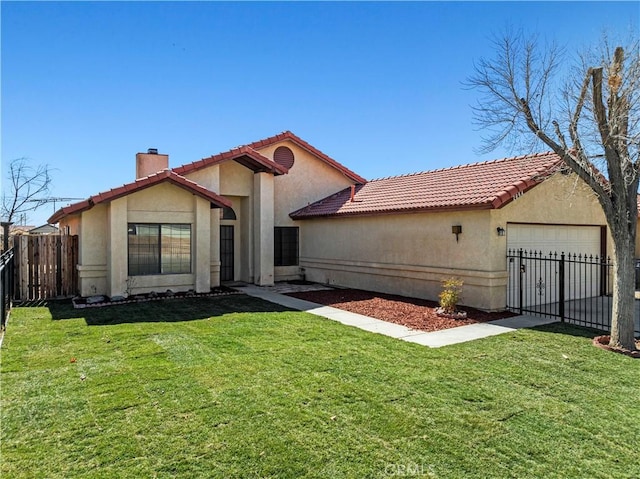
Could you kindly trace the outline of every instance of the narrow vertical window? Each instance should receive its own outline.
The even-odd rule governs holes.
[[[274,266],[287,266],[298,265],[299,261],[299,227],[275,227],[274,234]]]

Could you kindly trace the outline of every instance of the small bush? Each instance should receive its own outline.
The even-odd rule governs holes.
[[[461,298],[463,284],[462,280],[455,278],[450,278],[442,281],[443,289],[439,295],[439,303],[442,310],[448,314],[452,314],[456,312],[456,307]]]

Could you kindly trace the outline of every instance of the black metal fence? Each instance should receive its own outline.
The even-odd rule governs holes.
[[[539,251],[527,251],[520,249],[507,251],[508,280],[507,299],[507,309],[521,314],[526,313],[560,318],[561,321],[606,331],[610,330],[612,301],[613,269],[611,259],[593,255],[569,254],[553,252],[546,254]],[[635,328],[636,335],[640,337],[640,320],[639,301],[636,301]]]
[[[4,330],[5,328],[7,317],[11,307],[11,302],[13,297],[14,275],[14,249],[9,249],[0,256],[0,329]]]

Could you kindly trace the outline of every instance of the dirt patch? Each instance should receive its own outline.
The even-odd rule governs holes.
[[[516,316],[516,314],[509,312],[488,313],[473,308],[461,307],[467,314],[467,319],[451,319],[438,316],[435,311],[438,306],[437,302],[388,294],[376,293],[353,289],[336,289],[330,290],[288,293],[289,296],[337,308],[405,326],[410,328],[429,332]]]

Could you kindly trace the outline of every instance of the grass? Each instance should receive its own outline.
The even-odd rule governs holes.
[[[404,477],[470,478],[622,478],[640,476],[639,397],[640,361],[591,347],[589,332],[559,325],[511,333],[440,349],[431,349],[351,328],[242,295],[217,298],[156,302],[97,309],[73,310],[70,305],[53,303],[47,308],[14,308],[2,348],[0,478],[18,478],[148,478],[347,478]]]

